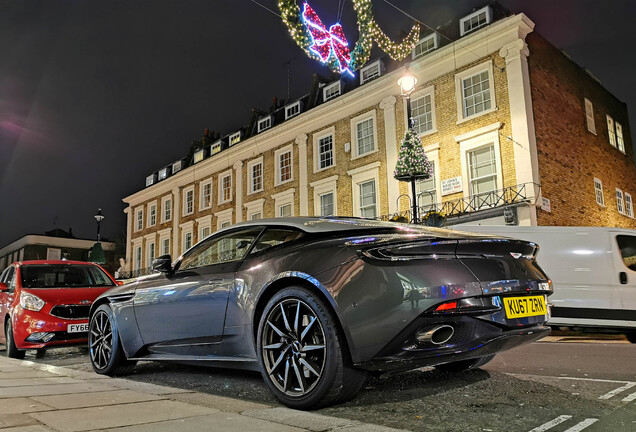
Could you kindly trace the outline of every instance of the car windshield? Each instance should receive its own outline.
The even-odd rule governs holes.
[[[112,281],[99,267],[90,265],[59,265],[46,264],[42,265],[28,265],[20,267],[22,286],[26,288],[50,288],[73,287],[92,287],[115,286]]]

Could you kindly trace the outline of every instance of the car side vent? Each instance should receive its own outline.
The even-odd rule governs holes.
[[[125,293],[123,294],[117,294],[109,296],[108,297],[109,301],[112,303],[118,303],[127,301],[131,300],[134,296],[134,293]]]

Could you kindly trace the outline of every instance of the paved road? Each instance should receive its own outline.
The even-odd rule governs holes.
[[[322,414],[415,431],[548,432],[579,432],[636,431],[636,346],[623,340],[589,338],[551,337],[546,340],[503,353],[481,369],[460,374],[441,373],[433,369],[422,369],[390,377],[369,378],[357,398],[345,404],[320,410]],[[129,379],[187,389],[271,405],[277,405],[258,373],[148,362],[139,364]],[[71,367],[80,370],[91,370],[85,350],[78,347],[49,352],[38,360],[33,353],[26,356],[33,361]]]

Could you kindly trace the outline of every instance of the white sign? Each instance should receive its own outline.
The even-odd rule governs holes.
[[[462,180],[461,176],[453,178],[444,180],[441,180],[441,195],[443,196],[463,191]]]
[[[551,207],[550,200],[546,198],[542,197],[541,209],[547,212],[550,212],[551,214]]]

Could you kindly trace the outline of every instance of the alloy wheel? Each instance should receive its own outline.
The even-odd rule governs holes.
[[[315,311],[306,303],[298,299],[288,298],[280,301],[271,309],[266,319],[262,334],[262,356],[267,373],[276,387],[282,392],[289,396],[298,397],[308,394],[319,382],[324,370],[326,359],[326,340],[324,331]]]
[[[91,320],[89,332],[89,341],[91,360],[98,369],[105,369],[111,360],[112,352],[113,337],[112,328],[109,316],[103,311],[98,311]]]

